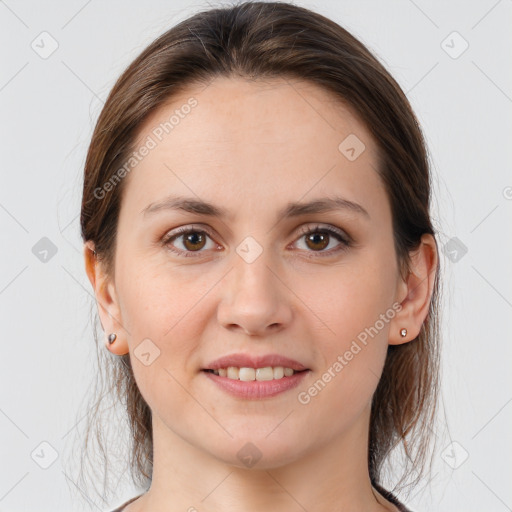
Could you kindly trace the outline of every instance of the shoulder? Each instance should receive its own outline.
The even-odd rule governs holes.
[[[134,501],[140,497],[142,495],[139,495],[132,498],[126,502],[121,505],[117,508],[111,511],[112,512],[122,512],[126,506]]]
[[[398,499],[394,494],[377,484],[373,483],[374,488],[387,500],[397,507],[400,512],[413,512],[398,500]]]

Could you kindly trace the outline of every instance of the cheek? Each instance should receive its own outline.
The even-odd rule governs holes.
[[[138,260],[134,259],[130,268],[121,268],[119,274],[124,280],[118,284],[119,291],[122,298],[122,311],[123,321],[127,322],[134,342],[141,336],[153,338],[162,342],[168,338],[175,340],[180,338],[172,334],[178,331],[186,330],[194,325],[191,318],[195,306],[212,285],[211,280],[197,275],[192,279],[190,274],[182,273],[177,266],[176,268],[145,260]]]
[[[129,272],[125,269],[118,274],[131,277],[118,285],[120,297],[122,297],[121,310],[123,321],[129,333],[128,340],[131,362],[136,382],[142,396],[153,411],[160,411],[164,408],[173,411],[186,409],[190,396],[184,391],[183,386],[187,387],[190,375],[197,370],[197,355],[198,347],[194,341],[201,339],[200,334],[204,328],[199,319],[203,316],[201,299],[212,285],[208,286],[206,282],[202,285],[195,280],[192,282],[177,278],[176,273],[162,271],[161,267],[157,269],[145,264],[135,271],[135,264]]]
[[[343,408],[349,402],[353,402],[355,406],[366,404],[374,392],[379,380],[387,353],[389,325],[396,312],[392,307],[394,295],[394,276],[392,263],[379,262],[375,257],[362,264],[338,273],[335,279],[331,279],[322,292],[322,297],[316,304],[319,315],[330,328],[329,335],[318,340],[323,366],[319,371],[322,375],[320,380],[336,381],[331,391],[337,395],[339,407]],[[320,297],[321,288],[314,287]]]
[[[129,276],[118,284],[123,323],[129,332],[128,339],[129,347],[132,357],[134,373],[141,389],[146,387],[148,379],[155,380],[155,385],[176,387],[176,383],[171,376],[182,382],[198,371],[200,348],[198,344],[203,337],[208,321],[214,313],[208,296],[219,280],[219,276],[206,273],[196,273],[192,276],[191,272],[184,267],[164,265],[145,260],[138,261],[134,258],[131,262],[126,261],[125,268],[120,268],[119,276]],[[157,356],[151,365],[145,366],[136,358],[146,345],[150,352],[154,350]]]
[[[294,287],[298,295],[306,298],[305,302],[311,310],[307,316],[311,317],[312,311],[322,325],[328,330],[328,334],[325,338],[326,346],[341,349],[361,332],[375,324],[392,306],[395,286],[393,265],[376,261],[377,258],[362,255],[358,261],[332,269],[332,271],[309,276],[304,275],[297,280],[299,287]],[[383,325],[379,321],[378,328],[386,336],[388,322]]]

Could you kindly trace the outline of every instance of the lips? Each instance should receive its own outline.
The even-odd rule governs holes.
[[[224,356],[209,363],[201,370],[217,370],[220,368],[236,367],[241,368],[255,368],[276,367],[280,366],[293,369],[298,372],[309,369],[306,366],[295,360],[276,354],[270,354],[259,356],[239,353]]]

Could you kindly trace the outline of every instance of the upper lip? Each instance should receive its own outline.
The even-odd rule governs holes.
[[[309,369],[297,361],[277,354],[270,354],[259,356],[239,353],[237,354],[232,354],[221,357],[209,363],[204,369],[218,370],[219,368],[236,367],[259,368],[280,366],[290,368],[296,371],[301,371]]]

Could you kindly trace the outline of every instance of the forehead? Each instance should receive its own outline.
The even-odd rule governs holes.
[[[137,144],[141,144],[149,133],[158,141],[172,144],[172,138],[178,143],[190,142],[195,145],[201,141],[215,143],[217,147],[236,144],[247,149],[251,147],[251,140],[247,140],[248,133],[258,137],[257,143],[266,143],[276,145],[303,139],[307,135],[313,143],[325,139],[326,133],[330,136],[323,148],[331,141],[336,151],[340,136],[356,133],[371,151],[375,149],[370,135],[355,113],[352,107],[329,91],[311,82],[288,78],[256,79],[218,77],[206,84],[194,84],[172,97],[148,117],[139,130]],[[203,130],[196,133],[194,138],[189,137],[190,133],[187,129],[191,123]]]
[[[263,198],[268,209],[275,202],[277,210],[286,201],[296,201],[305,196],[326,195],[334,189],[353,200],[364,202],[378,204],[378,197],[383,195],[383,187],[376,170],[378,166],[377,148],[371,136],[349,106],[321,87],[305,81],[280,78],[265,80],[220,77],[207,84],[196,84],[175,95],[149,117],[140,128],[135,146],[137,152],[145,145],[150,148],[127,176],[127,199],[141,207],[168,194],[196,196],[221,204],[228,202],[235,208],[261,208]]]

